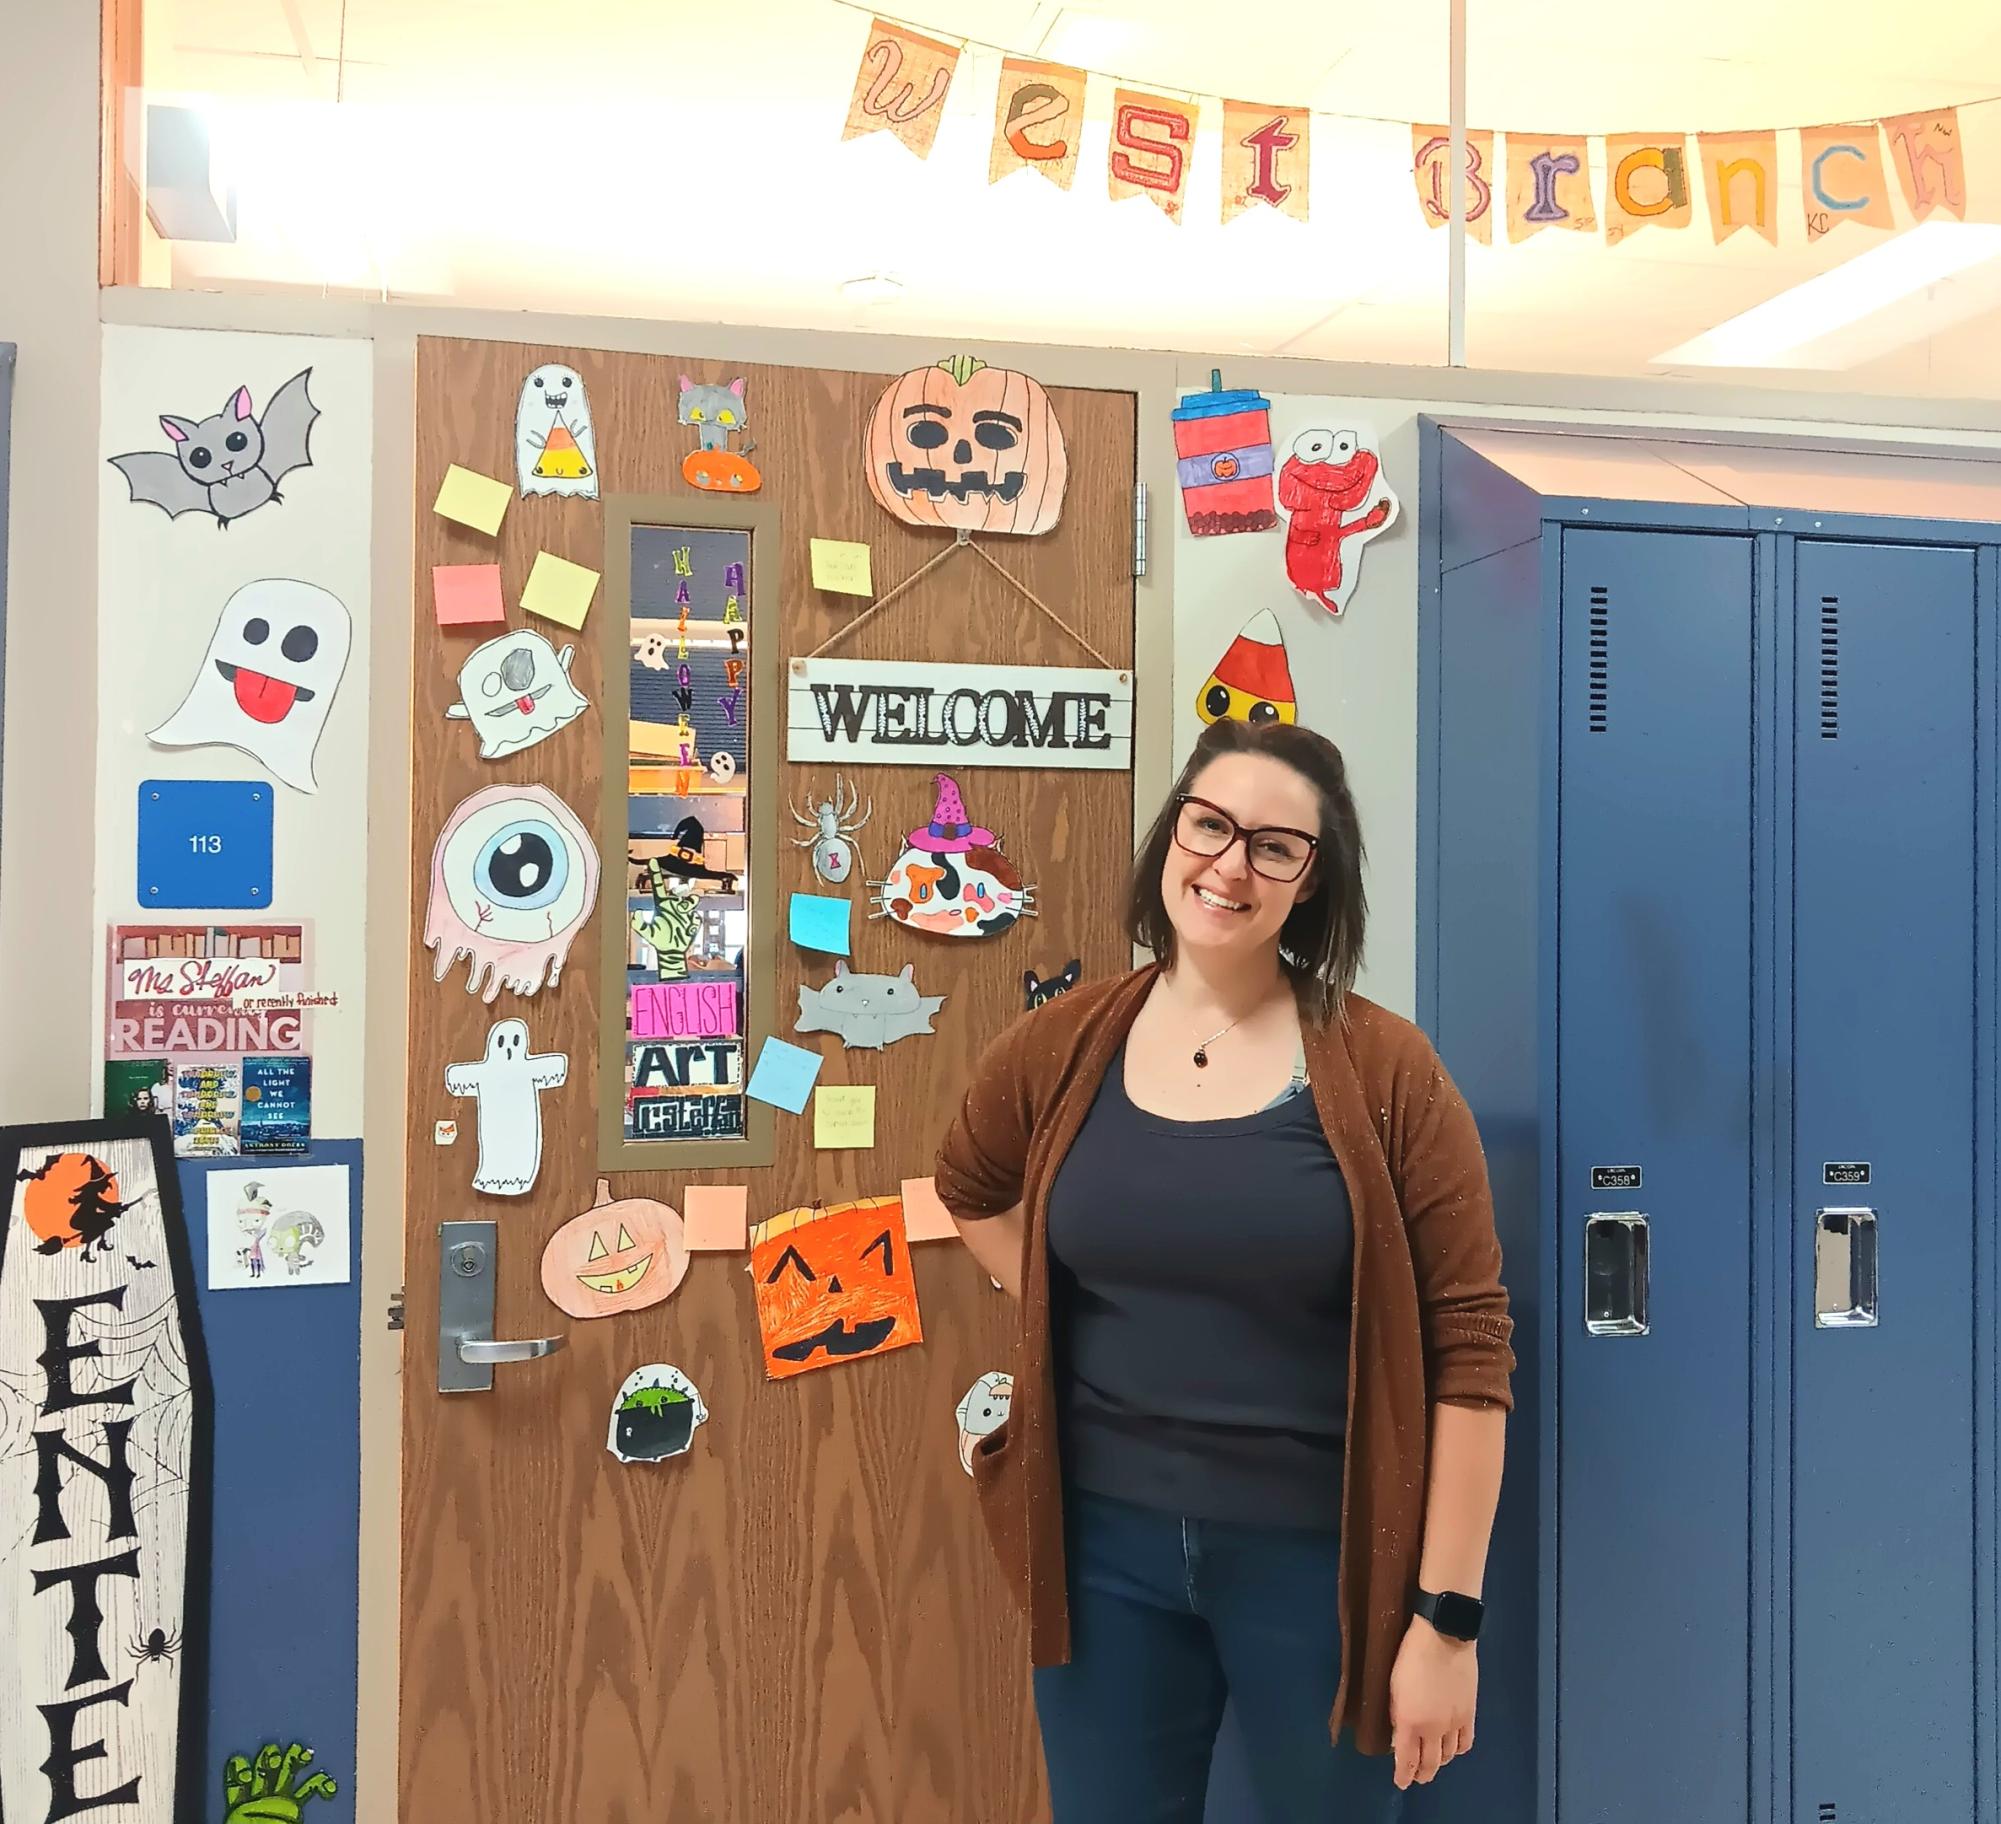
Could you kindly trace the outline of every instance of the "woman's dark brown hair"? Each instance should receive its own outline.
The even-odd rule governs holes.
[[[1295,725],[1274,723],[1257,726],[1224,719],[1206,727],[1136,853],[1126,895],[1129,937],[1165,964],[1173,959],[1175,936],[1160,887],[1182,797],[1209,762],[1228,753],[1260,754],[1287,765],[1314,786],[1320,805],[1318,848],[1309,866],[1312,889],[1290,912],[1280,932],[1280,961],[1313,1014],[1322,1019],[1339,1010],[1356,977],[1363,950],[1367,903],[1361,875],[1364,852],[1358,818],[1340,750],[1322,735]]]

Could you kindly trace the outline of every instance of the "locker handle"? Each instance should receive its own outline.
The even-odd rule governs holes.
[[[1815,1327],[1820,1329],[1877,1327],[1878,1321],[1878,1231],[1876,1211],[1867,1207],[1820,1208],[1816,1213],[1815,1262]]]
[[[1649,1282],[1649,1218],[1638,1212],[1593,1213],[1585,1223],[1585,1251],[1586,1331],[1592,1336],[1636,1336],[1649,1334],[1648,1296]]]

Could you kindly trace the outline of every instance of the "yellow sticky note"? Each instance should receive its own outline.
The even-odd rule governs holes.
[[[901,1180],[901,1198],[906,1242],[958,1239],[958,1231],[936,1191],[934,1178]]]
[[[874,1147],[875,1086],[822,1086],[815,1091],[815,1146],[820,1149],[869,1148]]]
[[[498,532],[514,490],[508,484],[453,463],[448,468],[434,505],[437,514],[492,536]]]
[[[581,630],[600,580],[601,573],[540,550],[520,601],[525,611]]]
[[[865,543],[834,541],[814,538],[810,541],[813,587],[824,590],[867,597],[873,595],[870,547]]]

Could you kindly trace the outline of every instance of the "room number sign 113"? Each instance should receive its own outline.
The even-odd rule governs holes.
[[[190,852],[199,855],[219,855],[223,853],[224,844],[221,834],[192,834],[187,837]]]
[[[273,789],[267,780],[165,780],[143,780],[138,788],[135,897],[142,910],[271,910],[273,902]]]

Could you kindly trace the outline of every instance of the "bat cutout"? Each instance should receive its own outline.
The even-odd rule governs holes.
[[[240,385],[220,412],[199,421],[163,414],[158,422],[174,447],[167,451],[133,452],[108,459],[126,478],[132,501],[158,505],[171,519],[192,511],[210,514],[221,528],[271,502],[283,502],[277,484],[293,470],[310,465],[310,435],[319,412],[309,398],[310,367],[286,382],[271,398],[261,418],[254,413],[249,387]]]
[[[157,1267],[159,1263],[154,1260],[144,1260],[128,1254],[124,1258],[136,1269],[145,1269]]]

